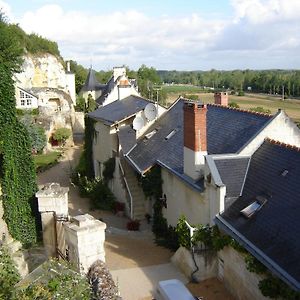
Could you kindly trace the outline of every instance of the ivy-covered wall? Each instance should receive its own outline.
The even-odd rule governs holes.
[[[32,208],[34,205],[35,196],[34,195],[37,189],[36,182],[36,176],[33,162],[31,154],[31,145],[28,133],[24,127],[17,119],[15,105],[15,92],[11,70],[0,64],[0,153],[2,157],[1,162],[1,167],[0,182],[3,194],[4,218],[8,226],[9,231],[12,236],[24,244],[33,244],[36,240],[36,231],[35,218],[32,212]]]

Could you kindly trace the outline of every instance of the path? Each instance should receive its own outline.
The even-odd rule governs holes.
[[[124,217],[119,217],[109,212],[101,211],[91,211],[89,199],[80,198],[77,187],[72,185],[69,178],[72,171],[77,166],[82,149],[80,144],[70,148],[65,151],[62,158],[59,163],[50,169],[38,175],[38,184],[40,185],[51,182],[58,182],[62,186],[67,186],[70,188],[69,195],[69,212],[72,216],[79,214],[88,213],[99,219],[103,220],[107,225],[105,246],[106,256],[106,263],[115,281],[118,285],[123,300],[151,300],[159,280],[178,279],[186,284],[189,280],[170,263],[170,258],[173,253],[166,249],[155,245],[153,241],[153,236],[149,225],[143,221],[140,232],[129,232],[125,230],[128,219]],[[222,299],[233,300],[225,295],[228,295],[221,283],[216,280],[212,280],[196,285],[190,285],[191,289],[195,295],[206,295],[205,300],[217,300],[219,295],[224,295]]]

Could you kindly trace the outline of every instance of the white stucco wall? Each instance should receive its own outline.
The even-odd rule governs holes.
[[[285,143],[293,145],[300,147],[300,129],[296,125],[287,115],[284,111],[281,111],[276,118],[275,118],[265,127],[263,131],[258,134],[254,139],[239,152],[239,154],[244,155],[252,155],[258,148],[263,142],[265,138],[269,138]]]
[[[249,272],[246,268],[244,259],[243,255],[239,253],[231,247],[225,247],[224,249],[218,252],[218,257],[223,261],[224,269],[224,276],[223,280],[227,289],[239,300],[254,300],[252,299],[261,300],[265,300],[270,299],[263,296],[258,288],[258,284],[262,277],[254,273]]]
[[[69,93],[72,100],[74,107],[76,104],[76,97],[75,80],[75,74],[71,73],[66,73],[66,92],[68,92]]]
[[[176,176],[166,170],[167,169],[162,168],[163,194],[166,194],[167,200],[167,209],[163,208],[163,213],[168,222],[169,225],[176,226],[178,220],[181,215],[185,215],[187,219],[190,224],[207,224],[210,222],[209,217],[209,202],[204,199],[204,193],[200,193],[199,191],[195,190],[181,180]]]

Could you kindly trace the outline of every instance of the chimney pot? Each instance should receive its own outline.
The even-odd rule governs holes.
[[[215,104],[216,104],[224,106],[228,106],[228,93],[226,92],[216,92],[214,95]]]

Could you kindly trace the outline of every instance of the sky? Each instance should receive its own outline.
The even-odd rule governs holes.
[[[0,0],[0,7],[6,14],[11,22],[17,23],[28,33],[34,32],[57,42],[61,53],[65,60],[72,59],[88,68],[92,64],[95,70],[108,70],[115,66],[126,65],[136,70],[143,64],[162,70],[206,70],[215,69],[222,70],[245,69],[300,69],[300,0],[151,0],[110,1],[93,0]]]

